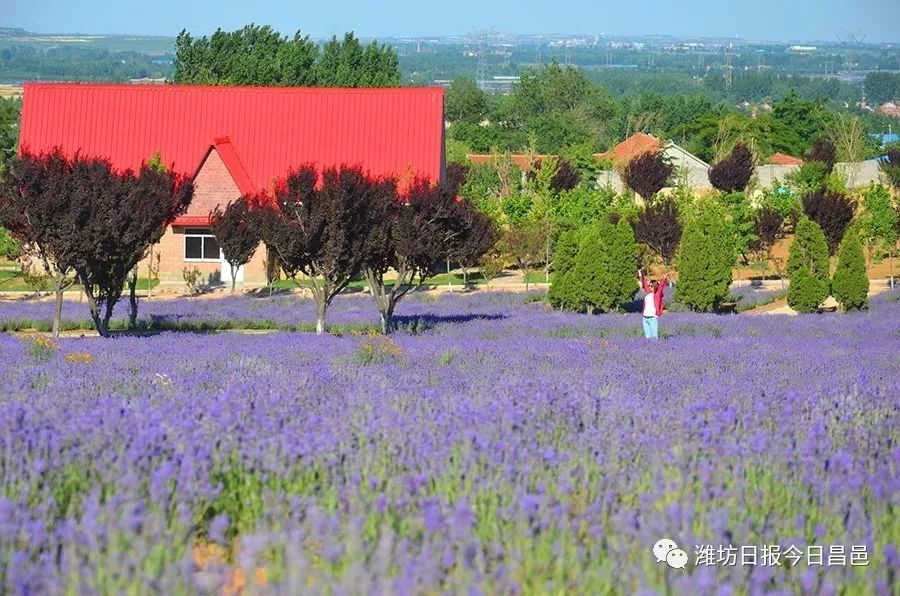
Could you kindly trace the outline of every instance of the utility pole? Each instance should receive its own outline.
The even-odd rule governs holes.
[[[724,76],[726,84],[726,88],[730,88],[732,84],[733,76],[733,67],[732,62],[733,52],[732,45],[730,42],[726,51],[726,63],[724,67]]]
[[[486,35],[483,31],[478,35],[476,75],[476,83],[479,89],[484,90],[485,85],[487,65],[486,64],[486,52],[487,50]]]

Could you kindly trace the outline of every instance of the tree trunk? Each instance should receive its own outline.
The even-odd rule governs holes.
[[[82,279],[82,284],[89,307],[92,320],[97,330],[101,337],[108,337],[108,330],[100,316],[98,306],[93,294],[93,290],[88,288],[87,284],[84,283],[84,279]]]
[[[52,337],[56,340],[59,336],[61,323],[61,319],[63,299],[63,291],[64,272],[57,272],[55,279],[55,305],[52,332]]]
[[[548,230],[545,246],[545,283],[549,283],[549,270],[551,262],[550,255],[550,235]]]
[[[394,327],[393,320],[393,308],[391,305],[387,310],[380,313],[381,319],[381,324],[382,334],[388,335],[392,332]]]
[[[113,313],[113,304],[107,299],[105,307],[105,313],[102,321],[103,327],[103,337],[109,337],[109,323]]]
[[[229,266],[231,271],[231,294],[234,295],[236,286],[236,272],[237,268],[229,262]]]
[[[326,305],[324,297],[316,296],[316,332],[318,336],[325,332],[325,318],[327,305]]]
[[[148,252],[148,256],[147,260],[148,264],[148,294],[147,296],[148,300],[152,298],[152,294],[153,286],[152,281],[154,278],[154,269],[153,265],[154,255],[153,245],[150,245]]]
[[[463,274],[463,284],[465,290],[468,286],[467,277],[468,267],[463,266],[465,267],[462,268]]]
[[[129,329],[134,330],[136,329],[137,323],[138,303],[136,294],[137,276],[137,267],[128,279],[129,290],[130,312],[129,317]]]
[[[889,285],[890,289],[894,290],[894,280],[893,265],[893,261],[894,251],[889,251],[888,255],[889,265],[889,280],[890,278]]]

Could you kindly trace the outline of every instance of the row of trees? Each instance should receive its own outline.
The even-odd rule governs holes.
[[[547,297],[555,308],[589,312],[617,310],[631,302],[634,294],[633,274],[637,251],[632,226],[623,218],[616,225],[604,220],[584,231],[568,231],[561,234],[557,243],[554,264],[556,272]],[[862,219],[838,237],[829,239],[821,226],[803,214],[798,221],[787,264],[790,281],[788,304],[798,312],[814,312],[830,293],[847,310],[861,309],[867,305],[868,281],[859,230],[865,230]],[[723,206],[713,200],[703,200],[687,215],[681,243],[676,243],[679,278],[675,299],[692,310],[706,312],[717,310],[728,296],[736,254],[735,228]],[[664,203],[645,207],[644,212],[657,210],[663,204],[670,210],[675,203]],[[832,279],[830,258],[836,254],[837,260]]]
[[[613,216],[581,231],[570,231],[562,233],[557,244],[554,266],[556,271],[547,299],[556,308],[592,313],[615,311],[632,302],[635,292],[634,273],[637,267],[638,248],[633,226],[624,217],[612,224]],[[669,262],[678,250],[679,276],[676,298],[691,309],[706,312],[717,309],[728,295],[735,260],[734,243],[724,211],[714,203],[710,203],[692,213],[687,219],[682,238],[681,220],[677,216],[671,225],[660,218],[651,223],[651,218],[659,218],[660,207],[669,212],[674,204],[670,202],[649,206],[634,220],[635,226],[645,229],[658,225],[670,234],[674,231],[681,240],[666,245],[664,252],[658,253]],[[650,212],[649,218],[642,214]]]
[[[165,170],[158,159],[148,160],[139,171],[117,172],[107,160],[77,156],[70,159],[57,150],[47,154],[33,155],[26,151],[7,162],[0,189],[0,222],[21,244],[28,258],[36,261],[54,281],[56,304],[53,325],[54,337],[59,333],[63,291],[77,279],[83,288],[94,324],[101,336],[107,336],[114,307],[127,285],[130,293],[130,321],[134,326],[137,316],[137,264],[145,257],[149,247],[159,241],[167,226],[179,215],[185,212],[193,196],[193,182]]]
[[[269,256],[290,279],[309,289],[317,305],[316,332],[324,333],[327,310],[333,300],[355,277],[364,276],[381,318],[382,332],[389,333],[394,327],[394,311],[401,299],[435,273],[442,262],[452,260],[470,267],[495,243],[496,233],[492,222],[455,193],[459,190],[452,183],[436,185],[418,178],[406,189],[399,189],[395,180],[369,177],[358,167],[330,168],[319,174],[313,165],[305,165],[293,171],[275,187],[274,196],[246,196],[211,214],[211,227],[233,272],[249,261],[260,242],[266,246]]]
[[[313,165],[303,165],[277,184],[273,195],[245,196],[211,213],[211,225],[234,277],[237,268],[247,263],[262,241],[273,263],[288,276],[309,288],[317,304],[317,332],[324,333],[326,312],[333,299],[354,278],[365,274],[381,318],[384,333],[393,330],[395,306],[407,293],[421,285],[447,259],[472,265],[495,243],[496,233],[491,221],[457,196],[455,187],[416,179],[408,189],[399,189],[394,179],[374,179],[357,167],[330,168],[319,174]],[[192,182],[166,171],[158,158],[148,160],[139,172],[117,172],[106,159],[68,158],[58,151],[36,156],[26,152],[10,161],[0,189],[0,221],[55,281],[56,299],[53,333],[58,336],[63,291],[77,279],[84,291],[95,327],[102,336],[108,336],[112,312],[127,285],[130,293],[130,325],[137,323],[136,267],[174,219],[185,212],[193,195]]]
[[[373,42],[364,47],[351,31],[340,40],[334,37],[321,48],[307,36],[298,31],[293,37],[283,36],[269,26],[251,24],[235,31],[218,30],[209,37],[194,38],[184,29],[176,38],[174,83],[184,84],[283,86],[380,87],[399,86],[401,79],[397,57],[392,48]]]
[[[866,273],[862,245],[856,230],[849,231],[840,242],[836,269],[832,279],[830,266],[828,242],[821,228],[814,222],[805,217],[799,221],[787,264],[790,280],[787,297],[788,305],[798,312],[814,312],[830,293],[847,310],[858,310],[866,307],[869,284]]]
[[[753,205],[745,191],[753,170],[750,149],[741,143],[708,171],[717,191],[700,200],[681,187],[666,197],[659,194],[672,170],[659,153],[647,153],[633,159],[625,169],[623,176],[631,188],[645,200],[642,207],[611,201],[581,222],[562,219],[551,220],[551,227],[556,226],[555,253],[551,264],[557,273],[548,298],[557,307],[583,311],[614,310],[631,300],[632,292],[615,294],[620,282],[603,267],[616,234],[605,223],[611,220],[627,226],[638,244],[636,254],[659,259],[668,269],[677,258],[679,271],[677,299],[696,311],[716,310],[728,295],[733,268],[740,257],[745,266],[755,262],[774,263],[773,249],[777,242],[797,227],[799,219],[816,226],[824,239],[826,260],[852,250],[856,244],[865,241],[872,259],[874,251],[891,256],[896,252],[900,225],[898,210],[886,186],[873,185],[863,193],[860,206],[833,179],[835,148],[830,142],[818,140],[806,156],[805,193],[788,197],[766,196]],[[846,280],[833,286],[845,308],[858,308],[858,302],[836,288],[847,288]],[[849,253],[839,259],[837,280],[845,280]],[[594,264],[596,268],[575,273],[574,259]],[[852,278],[857,288],[859,276],[865,277],[865,260]],[[573,195],[564,193],[551,202],[551,206],[562,204]],[[632,276],[626,269],[620,279],[629,288]],[[604,287],[591,292],[587,289],[595,281]],[[798,268],[791,261],[786,273],[794,274]],[[591,297],[616,296],[611,302]],[[631,260],[617,253],[616,260],[622,262]],[[799,293],[804,285],[802,278],[795,289]]]

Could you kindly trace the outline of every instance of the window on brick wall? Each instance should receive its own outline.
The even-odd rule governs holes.
[[[189,261],[219,261],[220,257],[220,251],[219,246],[215,238],[210,229],[206,228],[186,228],[184,236],[184,260]]]

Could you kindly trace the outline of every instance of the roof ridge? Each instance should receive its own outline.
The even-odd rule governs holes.
[[[321,93],[325,94],[340,93],[351,93],[355,94],[370,93],[443,93],[445,88],[438,86],[365,87],[336,87],[302,86],[218,85],[204,84],[160,84],[156,85],[104,82],[74,81],[58,81],[54,82],[34,81],[27,81],[23,83],[23,90],[32,87],[49,88],[53,87],[62,88],[132,90],[137,93],[145,93],[180,90],[241,91],[252,91],[268,93]]]

